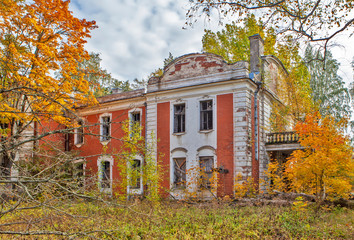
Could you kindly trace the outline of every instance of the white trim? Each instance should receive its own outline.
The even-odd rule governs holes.
[[[82,128],[82,142],[80,143],[78,143],[78,132],[77,134],[78,128],[75,128],[74,131],[74,145],[79,148],[83,145],[84,145],[85,140],[84,135],[84,121],[85,120],[81,119],[78,121],[78,125],[81,120],[82,126],[81,124]]]
[[[186,134],[187,130],[188,130],[187,121],[186,122],[187,116],[187,111],[188,105],[187,100],[183,100],[179,98],[174,101],[171,101],[170,104],[170,123],[171,123],[170,127],[171,131],[170,129],[171,134],[175,135],[177,136]],[[185,106],[185,127],[184,132],[174,132],[174,107],[177,105],[181,105],[184,104]]]
[[[102,155],[104,156],[100,156],[97,160],[98,172],[98,186],[101,192],[112,194],[112,188],[113,176],[113,172],[114,160],[112,156],[106,155]],[[110,163],[110,187],[108,188],[103,188],[101,187],[102,179],[102,163],[106,161]]]
[[[137,113],[141,114],[140,115],[140,135],[141,137],[142,117],[143,119],[142,113],[142,111],[143,113],[142,108],[136,108],[132,109],[128,111],[129,125],[129,133],[131,133],[131,128],[132,118],[132,114]]]
[[[198,113],[198,118],[197,116],[199,129],[198,132],[201,133],[209,133],[213,131],[216,131],[217,123],[217,95],[209,96],[210,95],[205,95],[202,97],[197,98],[197,102],[198,106],[197,105]],[[201,130],[200,128],[201,120],[201,114],[200,103],[204,101],[209,101],[207,100],[212,100],[212,118],[213,116],[212,123],[212,129],[205,129]]]
[[[144,162],[143,159],[143,157],[139,155],[134,155],[132,158],[132,160],[139,160],[140,162],[140,188],[131,188],[130,183],[130,176],[127,176],[127,182],[128,180],[127,188],[127,192],[128,194],[141,195],[143,194],[143,170],[142,172]],[[131,168],[130,161],[128,161],[127,167],[130,168]]]
[[[99,116],[100,127],[100,131],[99,134],[100,142],[101,144],[106,145],[110,142],[111,137],[112,125],[112,113],[104,113]],[[107,140],[103,140],[103,133],[102,135],[103,127],[102,129],[103,125],[103,121],[101,120],[105,117],[110,117],[109,135],[109,139]]]

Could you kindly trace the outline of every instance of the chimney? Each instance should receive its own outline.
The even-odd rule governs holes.
[[[263,56],[264,52],[264,41],[259,34],[256,34],[249,37],[250,43],[250,74],[252,74],[252,75],[260,73],[261,69],[261,61],[260,57]]]

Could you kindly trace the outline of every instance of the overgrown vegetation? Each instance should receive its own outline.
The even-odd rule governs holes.
[[[234,203],[218,203],[214,202],[189,204],[181,202],[163,202],[157,206],[153,206],[146,202],[137,202],[128,208],[117,207],[112,204],[106,204],[91,202],[77,202],[58,206],[58,210],[66,210],[66,215],[59,211],[42,208],[38,209],[30,209],[8,215],[0,221],[2,238],[14,237],[5,233],[28,232],[28,239],[54,239],[71,238],[90,239],[94,238],[105,239],[260,239],[353,239],[354,216],[353,210],[336,207],[316,212],[309,208],[305,211],[299,211],[291,207],[253,206],[240,207]],[[39,233],[48,233],[45,237]],[[33,219],[42,219],[34,222]]]

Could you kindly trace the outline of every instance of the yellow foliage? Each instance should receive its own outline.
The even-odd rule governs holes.
[[[300,138],[300,144],[306,149],[302,150],[296,150],[289,159],[287,163],[285,173],[291,184],[291,189],[298,192],[302,192],[315,195],[318,201],[322,201],[325,199],[348,198],[352,187],[351,182],[354,176],[353,149],[350,145],[348,137],[343,134],[343,130],[347,123],[345,119],[336,123],[333,118],[329,116],[322,118],[318,112],[307,115],[305,122],[299,122],[296,126],[296,130]]]

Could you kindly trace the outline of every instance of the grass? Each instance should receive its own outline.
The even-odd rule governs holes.
[[[20,238],[33,239],[61,239],[65,238],[82,239],[187,239],[354,239],[354,217],[353,210],[342,208],[333,208],[316,212],[309,207],[304,210],[295,210],[291,207],[255,206],[240,207],[231,203],[218,203],[214,202],[189,204],[181,202],[165,202],[155,205],[145,202],[132,204],[129,208],[114,207],[100,203],[86,202],[77,202],[65,204],[58,204],[57,210],[44,208],[17,211],[4,215],[0,220],[0,224],[10,224],[6,226],[0,226],[0,231],[11,231],[33,233],[45,233],[52,232],[52,235],[14,235],[2,234],[0,237],[4,239]]]

